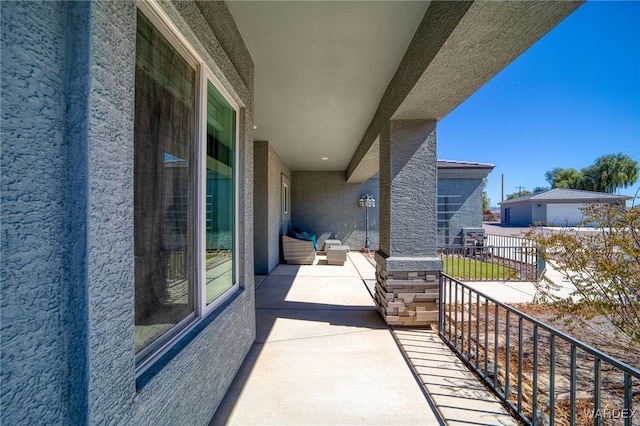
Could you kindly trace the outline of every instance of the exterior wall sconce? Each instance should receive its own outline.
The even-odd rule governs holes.
[[[365,229],[366,235],[365,248],[367,252],[370,251],[370,243],[368,233],[368,208],[375,208],[375,200],[372,195],[368,194],[366,196],[364,195],[361,196],[358,202],[359,206],[365,208],[365,224],[366,222]]]

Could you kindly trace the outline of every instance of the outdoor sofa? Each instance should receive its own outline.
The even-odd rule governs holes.
[[[310,265],[314,263],[316,255],[316,253],[313,242],[309,240],[303,240],[283,235],[282,239],[284,259],[287,264],[303,264]]]

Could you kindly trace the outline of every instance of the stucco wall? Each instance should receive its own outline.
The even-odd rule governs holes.
[[[353,184],[345,182],[345,172],[292,171],[292,218],[291,225],[316,234],[321,244],[326,238],[337,238],[354,250],[361,250],[365,245],[365,209],[358,206],[358,200],[362,195],[371,194],[376,200],[376,208],[369,208],[369,233],[371,250],[377,250],[379,243],[378,233],[379,225],[378,218],[379,182],[377,178],[373,178],[363,183]]]
[[[449,219],[449,244],[461,244],[461,239],[460,234],[463,228],[475,227],[476,228],[482,228],[482,179],[446,178],[438,178],[438,196],[461,196],[459,197],[451,197],[450,214],[446,215]],[[442,203],[442,198],[439,198],[437,202]],[[443,240],[439,234],[439,242]],[[439,219],[445,216],[439,214]],[[461,170],[460,175],[465,174]]]
[[[291,173],[289,169],[282,161],[277,153],[267,141],[256,141],[254,145],[255,151],[254,161],[255,169],[255,186],[254,190],[255,210],[254,226],[255,258],[255,274],[267,274],[273,270],[280,261],[280,236],[288,230],[290,223],[291,209],[288,214],[283,214],[282,207],[282,183],[283,177],[289,181],[289,191],[291,191]]]
[[[240,228],[238,246],[240,292],[184,338],[146,373],[136,379],[134,346],[133,221],[133,135],[136,5],[131,2],[2,2],[2,422],[8,424],[208,424],[255,337],[255,310],[253,287],[253,146],[251,142],[252,63],[224,2],[207,2],[197,5],[191,2],[162,3],[168,14],[240,104],[240,163],[238,224]],[[222,46],[234,49],[232,61]],[[212,19],[225,25],[211,26]]]
[[[531,224],[532,220],[531,203],[521,203],[517,204],[512,204],[504,206],[501,206],[501,223],[507,223],[506,220],[505,213],[506,208],[510,208],[510,220],[508,223],[513,225],[527,226]]]
[[[1,370],[2,396],[0,417],[3,424],[60,424],[69,418],[69,339],[65,332],[65,321],[69,313],[69,248],[77,236],[70,233],[70,213],[66,207],[68,149],[65,138],[67,124],[66,111],[67,73],[65,33],[69,20],[67,7],[62,3],[2,2],[2,29],[1,70],[2,157],[1,227],[2,231],[1,286]]]
[[[532,212],[532,224],[538,223],[542,223],[546,222],[547,218],[547,203],[537,202],[533,203]]]
[[[269,208],[268,161],[269,149],[268,142],[260,142],[256,141],[254,144],[254,192],[253,196],[254,212],[254,270],[256,274],[265,274],[269,272],[268,266],[269,248],[268,240],[269,236]]]
[[[436,120],[392,120],[389,124],[389,129],[380,135],[380,187],[381,197],[380,208],[381,240],[380,249],[385,255],[400,259],[415,258],[436,258],[437,246],[437,165],[436,155],[437,149]],[[430,270],[407,265],[395,270]]]

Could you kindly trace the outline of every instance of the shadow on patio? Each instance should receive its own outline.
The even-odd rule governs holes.
[[[445,424],[424,387],[430,379],[422,375],[426,352],[418,349],[406,330],[392,331],[380,317],[364,282],[372,279],[375,270],[360,253],[351,253],[344,266],[315,265],[309,266],[280,265],[260,283],[256,291],[256,310],[257,332],[256,340],[210,425],[295,424],[335,425],[339,424],[360,425],[432,425]],[[444,345],[435,332],[419,330],[422,348],[430,347],[427,352],[440,351],[431,361],[448,364],[453,368],[471,374],[457,359],[451,351],[441,352]],[[484,417],[472,408],[464,424],[488,424],[474,422]],[[402,352],[410,358],[418,354],[418,368],[409,365]],[[459,395],[448,392],[446,404],[457,404],[451,400]],[[498,415],[492,407],[481,414],[493,416]]]

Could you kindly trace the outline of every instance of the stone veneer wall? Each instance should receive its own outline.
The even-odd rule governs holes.
[[[383,260],[377,254],[376,259],[376,282],[375,302],[382,317],[388,325],[409,326],[417,327],[430,325],[438,322],[439,290],[439,271],[386,271]]]

